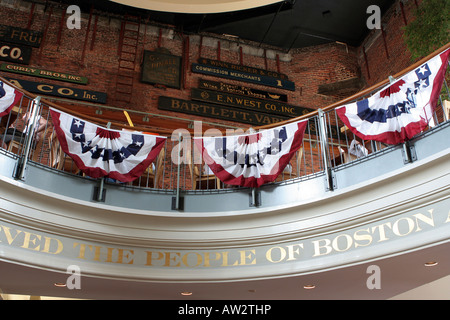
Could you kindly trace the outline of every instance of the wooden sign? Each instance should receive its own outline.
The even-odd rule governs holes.
[[[305,108],[288,105],[281,102],[258,99],[256,99],[249,97],[202,89],[193,88],[191,91],[191,99],[200,101],[209,102],[216,104],[231,106],[254,111],[267,113],[275,115],[279,115],[290,118],[300,116],[316,110],[313,109]]]
[[[224,92],[232,94],[244,95],[247,96],[260,99],[269,99],[271,100],[287,102],[287,95],[283,94],[270,92],[247,87],[243,86],[213,81],[201,79],[199,81],[199,88],[212,90]]]
[[[36,82],[24,80],[12,79],[6,79],[18,87],[23,89],[29,92],[44,95],[61,97],[65,98],[98,103],[106,103],[107,98],[107,94],[102,92],[92,91],[75,88],[65,87],[52,84],[47,84],[40,82]]]
[[[204,58],[200,58],[198,61],[200,64],[214,66],[232,70],[246,73],[251,74],[271,77],[279,79],[289,80],[288,79],[287,75],[283,74],[273,71],[257,68],[235,64],[230,63],[221,61]]]
[[[0,25],[0,40],[5,41],[11,43],[20,44],[35,47],[39,47],[43,36],[43,32],[29,30],[16,27],[8,26],[4,25]]]
[[[158,109],[163,110],[177,112],[199,116],[224,120],[248,124],[252,126],[259,126],[279,123],[292,118],[288,117],[270,114],[242,109],[207,103],[194,101],[184,100],[172,97],[160,96],[158,100]],[[318,129],[315,121],[309,121],[306,134],[319,135]],[[336,128],[332,129],[331,136],[335,139],[346,139],[342,134],[339,138],[339,132],[337,132]]]
[[[22,46],[14,44],[11,44],[0,41],[0,60],[17,63],[24,64],[28,64],[31,57],[32,51],[31,47]]]
[[[0,66],[0,70],[15,73],[44,78],[80,84],[87,84],[88,80],[86,77],[64,73],[52,71],[38,69],[33,67],[29,67],[3,63]]]
[[[295,83],[291,81],[283,79],[279,79],[272,77],[263,75],[255,74],[248,73],[225,68],[201,64],[193,63],[191,67],[192,72],[202,74],[224,78],[234,80],[263,85],[286,90],[295,91]]]
[[[247,110],[245,110],[200,102],[184,100],[165,96],[160,96],[158,100],[158,109],[177,112],[205,117],[213,118],[230,121],[249,124],[253,126],[264,125],[280,122],[289,119],[286,117],[278,116]]]
[[[159,52],[145,50],[142,67],[141,81],[146,83],[159,84],[174,88],[180,88],[181,68],[181,57]]]

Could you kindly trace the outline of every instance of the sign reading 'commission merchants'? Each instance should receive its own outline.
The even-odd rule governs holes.
[[[159,84],[174,88],[180,88],[181,61],[181,57],[159,52],[154,51],[150,51],[144,50],[144,56],[142,66],[142,72],[141,81],[146,83]]]
[[[315,111],[314,109],[293,106],[280,102],[258,99],[232,94],[208,90],[192,88],[191,95],[192,100],[195,100],[230,106],[261,112],[279,115],[287,117],[296,117]]]
[[[63,73],[52,71],[38,69],[33,67],[29,67],[3,63],[0,66],[0,70],[15,73],[22,74],[44,78],[69,82],[80,84],[87,84],[88,80],[86,77],[75,75]]]
[[[192,72],[235,80],[262,85],[263,85],[286,90],[295,91],[295,83],[291,81],[283,79],[280,79],[268,76],[251,73],[243,72],[231,69],[227,69],[222,67],[213,66],[201,64],[193,63],[191,67],[192,68]]]
[[[220,67],[232,70],[239,71],[251,74],[272,77],[274,78],[288,80],[287,75],[283,74],[273,71],[257,68],[246,66],[215,60],[205,58],[201,58],[197,61],[201,64],[213,66]]]

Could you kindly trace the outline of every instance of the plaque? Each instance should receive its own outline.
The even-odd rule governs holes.
[[[228,93],[233,94],[243,95],[259,99],[268,99],[278,101],[287,102],[287,95],[283,94],[265,91],[238,85],[208,80],[200,79],[199,82],[199,88],[212,90],[224,92]]]
[[[149,51],[145,50],[143,59],[141,81],[147,83],[165,85],[165,86],[180,89],[181,61],[181,57],[155,51]]]

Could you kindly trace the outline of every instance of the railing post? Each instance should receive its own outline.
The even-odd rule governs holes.
[[[330,165],[329,147],[328,142],[328,138],[327,136],[325,114],[322,109],[318,109],[319,127],[319,133],[322,152],[326,182],[327,190],[333,191],[335,187],[333,182],[333,178],[332,171]]]
[[[105,193],[104,186],[105,178],[101,176],[98,188],[97,197],[97,201],[101,202],[105,202]],[[106,126],[107,129],[110,129],[111,125],[111,122],[108,122]]]
[[[35,130],[37,117],[40,109],[40,104],[41,96],[37,96],[33,101],[31,105],[31,110],[30,115],[27,126],[28,126],[25,138],[25,142],[24,151],[19,159],[17,167],[15,174],[15,179],[23,180],[25,175],[25,171],[27,166],[28,160],[31,150],[34,137],[34,132]]]
[[[172,198],[172,210],[179,210],[181,209],[180,200],[180,184],[181,164],[181,143],[183,138],[181,132],[179,132],[178,135],[178,140],[179,142],[178,147],[179,147],[177,155],[177,181],[175,197]],[[187,160],[192,162],[192,159]]]

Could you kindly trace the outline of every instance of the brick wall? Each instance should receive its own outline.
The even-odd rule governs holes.
[[[373,30],[358,49],[358,62],[361,67],[363,77],[367,85],[370,86],[382,81],[406,68],[412,64],[411,55],[406,46],[403,36],[403,28],[414,19],[414,11],[421,0],[403,0],[395,2],[382,18],[382,30]]]
[[[336,43],[294,50],[288,53],[274,50],[264,50],[251,43],[238,43],[231,40],[203,37],[203,41],[198,35],[189,35],[189,49],[185,83],[180,90],[147,84],[140,82],[141,63],[144,50],[156,50],[159,44],[175,55],[182,56],[186,43],[186,35],[182,35],[168,29],[160,29],[151,25],[141,24],[136,63],[134,71],[134,85],[131,103],[125,105],[117,102],[115,93],[118,64],[118,49],[121,26],[121,20],[94,12],[92,16],[87,12],[83,12],[81,30],[67,28],[62,17],[64,8],[45,8],[41,5],[37,5],[30,21],[31,3],[18,0],[0,0],[0,9],[2,13],[2,24],[25,28],[31,22],[30,30],[48,31],[40,48],[34,48],[30,65],[39,68],[85,76],[89,79],[88,86],[69,84],[73,87],[104,92],[108,94],[107,105],[158,114],[165,114],[195,120],[203,120],[199,117],[157,110],[157,98],[162,95],[190,100],[190,88],[198,87],[199,78],[237,84],[259,89],[287,94],[289,104],[311,108],[324,107],[350,94],[322,95],[317,93],[319,86],[354,78],[362,77],[367,85],[374,84],[399,71],[411,64],[410,57],[403,42],[401,28],[404,24],[400,2],[394,4],[383,19],[388,58],[381,31],[376,30],[371,33],[360,48],[349,47],[344,44]],[[219,60],[219,41],[220,43],[220,60],[231,63],[238,64],[241,58],[239,47],[242,47],[242,57],[243,65],[275,71],[286,74],[297,86],[294,92],[196,74],[190,71],[190,64],[196,62],[201,57]],[[407,21],[411,20],[411,13],[415,5],[415,1],[403,1]],[[35,81],[40,80],[32,77],[0,72],[0,75]],[[212,122],[234,125],[238,124],[212,119],[203,119]],[[58,81],[45,79],[45,83],[62,84]],[[89,23],[91,17],[89,33],[87,27]],[[58,44],[59,33],[61,37]]]

